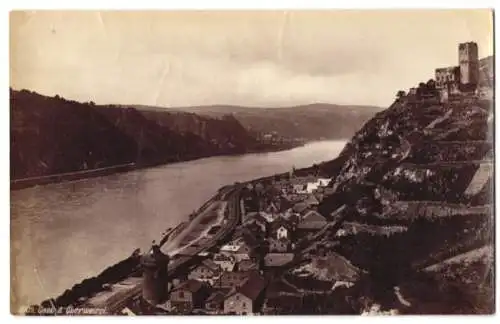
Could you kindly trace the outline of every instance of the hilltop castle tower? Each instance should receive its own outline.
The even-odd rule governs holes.
[[[458,45],[458,57],[459,65],[435,69],[435,83],[440,95],[441,102],[446,102],[451,96],[456,97],[462,95],[462,94],[473,93],[478,90],[480,76],[479,69],[478,46],[476,42],[465,42]]]
[[[479,82],[479,68],[478,47],[477,43],[473,42],[467,42],[459,44],[459,57],[460,79],[460,85],[466,89],[476,89]]]
[[[165,299],[168,292],[168,270],[169,256],[161,252],[159,246],[153,243],[151,250],[141,258],[141,264],[143,271],[142,293],[143,299],[154,305],[155,305],[161,302]]]

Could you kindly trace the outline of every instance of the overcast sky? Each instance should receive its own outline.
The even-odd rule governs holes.
[[[11,86],[15,89],[27,88],[51,96],[56,94],[79,101],[94,101],[99,104],[113,103],[176,106],[215,104],[231,104],[253,106],[287,106],[317,102],[389,106],[398,89],[405,89],[433,77],[434,67],[458,65],[457,44],[464,41],[477,41],[481,57],[493,54],[491,13],[486,10],[470,11],[400,11],[220,12],[11,12]]]

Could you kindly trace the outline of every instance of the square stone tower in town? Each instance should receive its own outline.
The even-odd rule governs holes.
[[[473,42],[467,42],[459,44],[459,57],[460,79],[460,85],[463,90],[475,90],[478,84],[479,80],[479,66],[478,51],[478,47],[477,43]]]

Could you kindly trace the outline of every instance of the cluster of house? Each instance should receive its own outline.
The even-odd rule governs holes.
[[[276,193],[273,202],[274,205],[280,209],[280,204],[293,205],[304,202],[310,202],[314,201],[321,202],[324,196],[333,193],[333,189],[327,185],[331,182],[331,178],[321,178],[313,176],[295,177],[291,171],[288,179],[274,180],[271,184]],[[258,183],[254,186],[250,184],[248,187],[251,190],[265,190],[258,187],[263,188],[262,184]],[[264,198],[261,202],[260,210],[265,210],[270,204]]]
[[[280,135],[275,131],[271,131],[273,132],[260,134],[259,135],[258,139],[263,143],[268,144],[280,144],[289,143],[293,142],[300,143],[304,142],[306,140],[303,138],[291,138]]]
[[[267,201],[265,206],[260,206],[259,210],[245,213],[230,242],[221,246],[215,251],[204,255],[205,259],[190,271],[185,278],[174,279],[167,305],[169,311],[181,313],[189,313],[199,309],[212,314],[238,314],[242,315],[259,313],[266,300],[266,288],[269,282],[264,274],[291,264],[294,260],[296,242],[305,236],[321,229],[327,224],[327,220],[316,210],[319,201],[314,194],[324,190],[331,179],[302,179],[298,181],[274,182],[274,186],[279,189],[279,194]]]
[[[318,178],[311,176],[306,177],[294,177],[289,180],[288,183],[284,183],[280,182],[276,184],[282,192],[284,198],[291,201],[302,200],[315,199],[321,202],[324,196],[329,195],[333,193],[333,188],[328,186],[331,181],[331,178]],[[307,199],[299,199],[303,197]]]

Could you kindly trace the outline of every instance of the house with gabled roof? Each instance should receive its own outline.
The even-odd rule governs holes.
[[[208,286],[204,283],[197,280],[191,279],[181,283],[170,291],[170,297],[168,302],[170,309],[180,313],[190,313],[194,309],[203,307],[204,301],[208,295]]]
[[[225,297],[229,291],[229,289],[220,289],[212,292],[212,294],[206,299],[205,304],[205,309],[209,312],[213,314],[219,314],[223,312],[224,307],[224,303]]]
[[[219,279],[214,283],[213,287],[219,289],[230,289],[236,287],[241,286],[244,282],[251,274],[255,273],[259,274],[257,270],[250,270],[246,271],[239,271],[227,272],[223,272]]]
[[[291,239],[291,235],[294,229],[292,224],[286,220],[282,217],[278,217],[274,222],[270,223],[269,228],[269,236],[273,238],[278,239],[284,238],[287,239]]]
[[[224,301],[224,314],[234,314],[241,315],[254,314],[259,312],[262,305],[266,283],[266,280],[258,274],[254,273],[248,277],[246,281],[240,287],[236,287],[229,292]]]
[[[236,262],[240,262],[241,260],[250,259],[250,258],[252,254],[252,247],[250,247],[244,240],[239,247],[233,254],[235,258]]]
[[[213,261],[209,259],[205,259],[188,274],[188,279],[195,279],[195,280],[207,282],[212,284],[214,280],[218,278],[222,274],[222,270],[218,264]]]
[[[222,271],[233,271],[234,267],[235,267],[236,261],[234,256],[220,253],[217,253],[213,256],[212,261],[220,267]]]
[[[268,249],[270,253],[282,253],[287,252],[291,250],[291,241],[287,238],[282,238],[278,239],[274,238],[269,238],[268,241]]]
[[[297,228],[300,231],[315,231],[320,229],[324,227],[327,223],[327,222],[326,218],[316,211],[312,210],[310,211],[309,211],[303,216],[298,225]]]
[[[234,256],[235,260],[238,262],[245,259],[249,259],[252,254],[254,247],[259,245],[256,243],[251,245],[247,242],[254,241],[249,238],[251,236],[245,228],[241,228],[236,239],[220,248],[220,253]]]
[[[322,221],[326,222],[327,221],[326,218],[317,211],[313,210],[309,210],[311,211],[306,212],[302,218],[301,221]]]

